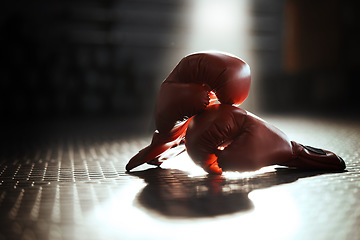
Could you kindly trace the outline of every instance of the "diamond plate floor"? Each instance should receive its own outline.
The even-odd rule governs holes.
[[[343,157],[347,164],[347,169],[343,172],[324,172],[302,171],[277,167],[268,167],[255,172],[236,173],[231,171],[220,177],[209,176],[191,162],[186,153],[165,162],[160,169],[148,165],[140,167],[131,173],[125,173],[124,168],[126,163],[138,150],[149,143],[150,135],[141,136],[122,134],[122,130],[110,131],[113,125],[105,124],[107,129],[90,126],[83,127],[84,131],[71,131],[78,128],[49,128],[44,131],[31,133],[42,135],[34,139],[20,133],[14,138],[4,139],[0,159],[0,239],[72,239],[235,239],[360,239],[360,125],[357,121],[331,120],[300,117],[270,117],[264,118],[281,129],[294,140],[306,144],[331,150]]]

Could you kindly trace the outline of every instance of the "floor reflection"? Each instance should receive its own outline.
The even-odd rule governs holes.
[[[142,205],[149,209],[154,210],[164,215],[174,217],[206,217],[232,213],[239,211],[245,211],[253,207],[248,197],[248,193],[243,189],[229,190],[225,189],[230,186],[222,176],[211,176],[199,179],[189,177],[186,173],[179,170],[155,168],[132,173],[132,174],[144,179],[147,185],[138,196],[138,202]]]
[[[297,140],[315,146],[323,146],[333,150],[347,161],[347,173],[310,172],[272,167],[253,172],[227,172],[221,177],[208,175],[191,161],[185,153],[167,160],[158,168],[144,164],[130,174],[125,172],[125,164],[137,151],[149,143],[149,137],[116,137],[105,132],[99,136],[75,134],[68,138],[50,138],[39,145],[35,142],[22,149],[17,141],[11,149],[0,153],[0,239],[49,239],[76,240],[141,239],[154,240],[169,239],[173,240],[194,239],[263,239],[286,240],[313,239],[358,239],[360,186],[359,142],[360,136],[359,123],[345,124],[320,120],[316,122],[303,119],[276,118],[274,122]]]
[[[266,188],[282,184],[294,182],[301,178],[305,178],[327,173],[320,171],[303,171],[294,169],[282,168],[277,168],[272,171],[243,177],[240,173],[237,178],[231,177],[206,175],[198,177],[191,177],[187,172],[176,169],[151,168],[149,169],[128,173],[144,180],[147,184],[137,196],[136,202],[147,209],[161,214],[168,217],[190,218],[216,216],[251,210],[254,206],[248,195],[254,190]]]

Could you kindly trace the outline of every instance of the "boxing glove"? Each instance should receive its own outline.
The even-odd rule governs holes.
[[[239,58],[227,54],[216,52],[202,52],[189,55],[182,59],[163,82],[161,85],[158,95],[155,112],[155,122],[156,130],[154,134],[150,145],[131,158],[126,167],[128,171],[144,163],[149,162],[159,166],[161,162],[157,161],[165,151],[174,146],[178,145],[183,138],[185,134],[190,118],[204,110],[208,106],[214,104],[216,100],[224,104],[234,104],[239,105],[247,98],[250,88],[251,77],[249,65]]]
[[[336,170],[341,170],[345,169],[345,163],[340,157],[329,151],[302,145],[294,141],[290,141],[286,135],[277,128],[254,115],[244,110],[234,106],[221,104],[210,106],[204,111],[193,118],[189,124],[185,138],[185,143],[188,154],[196,163],[202,167],[209,173],[220,174],[224,171],[250,171],[259,169],[265,166],[278,165],[307,169]]]

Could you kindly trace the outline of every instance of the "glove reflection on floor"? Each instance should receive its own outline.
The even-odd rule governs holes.
[[[155,124],[157,129],[153,135],[152,141],[150,145],[143,149],[130,160],[126,167],[128,171],[144,163],[150,162],[157,163],[155,159],[160,158],[163,153],[172,147],[178,145],[184,137],[190,118],[204,110],[208,106],[214,104],[216,100],[224,104],[241,104],[247,97],[249,92],[251,79],[249,66],[241,59],[227,54],[216,52],[202,52],[189,55],[183,58],[164,81],[160,88],[157,100],[155,114]]]
[[[189,124],[185,138],[186,149],[190,157],[199,165],[205,169],[208,173],[217,174],[221,174],[223,170],[238,171],[247,171],[256,170],[269,165],[279,165],[304,169],[339,170],[345,169],[345,164],[342,159],[332,152],[325,150],[302,145],[293,141],[290,141],[284,133],[272,125],[252,114],[240,108],[224,104],[217,104],[208,107],[206,110],[194,117]]]

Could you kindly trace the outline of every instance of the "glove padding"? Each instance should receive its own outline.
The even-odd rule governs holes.
[[[194,117],[189,124],[185,138],[186,149],[193,161],[202,167],[209,173],[216,174],[221,174],[223,170],[238,171],[250,171],[259,169],[265,166],[274,165],[279,165],[307,169],[336,170],[341,170],[345,169],[345,164],[343,160],[332,152],[301,145],[293,141],[290,141],[284,133],[272,125],[252,114],[240,108],[229,105],[218,104],[209,107],[204,111]]]
[[[190,55],[183,58],[164,81],[161,85],[157,100],[155,114],[155,121],[156,129],[151,144],[142,150],[131,159],[126,167],[128,171],[142,164],[150,161],[154,163],[154,159],[160,158],[162,154],[170,148],[179,144],[185,135],[188,124],[191,117],[201,112],[208,106],[214,104],[216,100],[225,104],[234,104],[239,105],[247,98],[250,88],[250,69],[247,63],[237,57],[215,52],[203,52]]]

